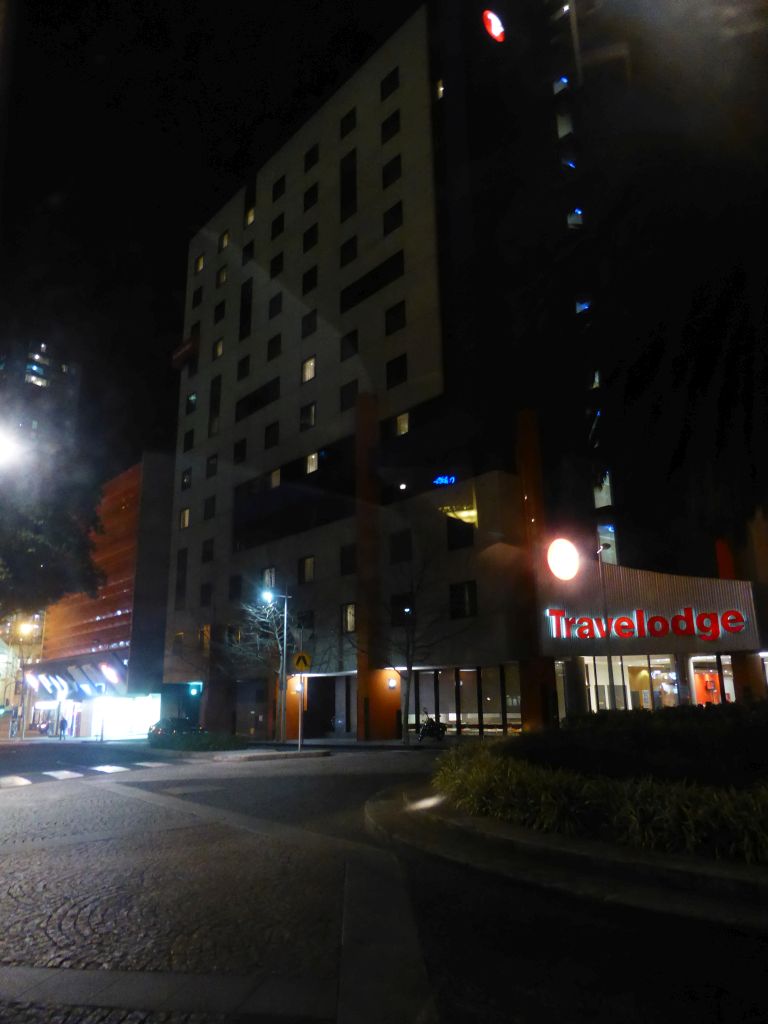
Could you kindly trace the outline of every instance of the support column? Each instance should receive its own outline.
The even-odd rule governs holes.
[[[588,692],[583,660],[578,657],[571,657],[564,660],[564,674],[565,694],[566,716],[576,716],[588,714],[589,710]]]
[[[462,730],[461,715],[461,677],[459,668],[454,668],[454,695],[456,719],[456,729],[457,735],[461,735]]]
[[[484,734],[483,701],[482,668],[478,665],[476,668],[476,688],[477,708],[478,726],[479,736],[482,738]]]
[[[506,680],[504,664],[499,664],[499,671],[500,697],[502,731],[503,735],[508,735],[507,703]]]
[[[731,655],[735,696],[736,702],[752,702],[768,699],[762,660],[757,653],[736,652]]]
[[[553,659],[541,657],[531,657],[520,661],[521,714],[523,731],[536,730],[557,724],[557,702],[555,672]]]

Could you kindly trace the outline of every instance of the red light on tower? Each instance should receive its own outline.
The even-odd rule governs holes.
[[[504,26],[500,18],[492,10],[485,10],[483,13],[483,20],[484,26],[487,32],[495,41],[500,43],[504,41],[505,37],[505,33]]]

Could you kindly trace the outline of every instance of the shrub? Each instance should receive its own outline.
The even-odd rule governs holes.
[[[149,738],[149,745],[154,748],[188,751],[209,751],[243,749],[248,747],[248,741],[242,737],[221,733],[199,733],[189,732]]]
[[[499,756],[499,742],[479,746],[453,749],[439,759],[433,782],[458,808],[472,814],[497,818],[523,827],[571,836],[599,839],[621,845],[757,863],[768,863],[768,787],[760,786],[747,791],[641,778],[627,779],[591,777],[568,770],[545,767],[517,758]]]

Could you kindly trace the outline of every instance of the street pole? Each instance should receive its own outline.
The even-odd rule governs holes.
[[[281,742],[286,742],[287,738],[287,642],[288,620],[288,596],[287,591],[283,596],[284,601],[283,620],[283,632],[281,656],[280,679],[280,683],[279,687],[281,696],[280,715],[280,738]]]
[[[304,675],[299,675],[299,685],[298,696],[299,700],[298,717],[298,752],[301,752],[302,748],[303,732],[303,715],[304,693]]]

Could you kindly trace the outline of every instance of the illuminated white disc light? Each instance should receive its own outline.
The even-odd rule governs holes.
[[[558,538],[550,544],[547,553],[548,566],[555,577],[562,580],[570,580],[574,578],[579,570],[580,555],[577,549],[572,542],[564,538]]]
[[[485,10],[483,13],[483,20],[484,26],[489,35],[496,41],[500,43],[504,41],[505,37],[505,33],[504,26],[500,18],[492,10]]]

